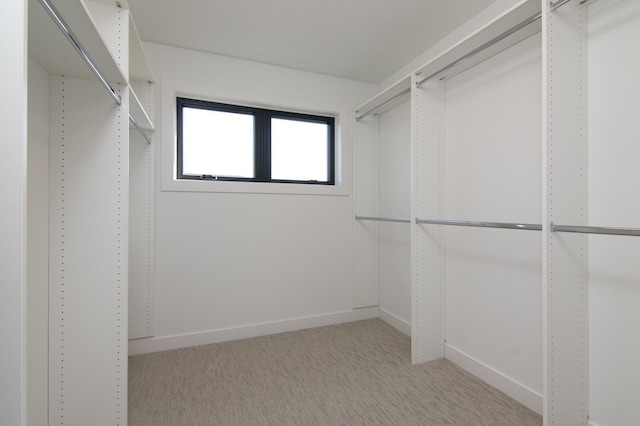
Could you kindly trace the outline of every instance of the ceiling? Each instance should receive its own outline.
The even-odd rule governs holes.
[[[487,7],[496,0],[173,0],[128,0],[142,40],[222,55],[377,84],[381,82],[462,24]]]

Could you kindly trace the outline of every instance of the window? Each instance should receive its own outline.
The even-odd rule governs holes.
[[[191,180],[213,180],[316,184],[335,185],[334,153],[335,147],[335,119],[331,117],[265,109],[182,98],[177,97],[177,178]]]

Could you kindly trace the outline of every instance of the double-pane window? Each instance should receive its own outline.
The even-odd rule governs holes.
[[[321,184],[333,185],[335,181],[334,161],[335,139],[335,119],[331,117],[265,109],[181,98],[177,98],[177,175],[178,179],[216,180]]]

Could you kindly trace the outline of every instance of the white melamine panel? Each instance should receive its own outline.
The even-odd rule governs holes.
[[[123,74],[128,80],[129,72],[129,57],[128,53],[129,41],[129,32],[130,26],[128,9],[117,6],[117,2],[100,2],[92,0],[84,0],[83,2],[89,14],[91,20],[107,48],[118,65]]]
[[[27,326],[27,425],[46,425],[48,412],[48,289],[49,233],[49,74],[34,61],[29,59],[27,151]]]
[[[640,3],[632,0],[602,0],[589,7],[588,57],[589,61],[589,220],[591,225],[640,228],[640,169],[637,161],[640,156],[640,142],[636,128],[640,110],[640,56],[637,49],[640,44]],[[589,284],[590,420],[599,425],[630,426],[640,424],[640,413],[637,404],[640,393],[640,273],[638,266],[640,255],[640,242],[637,238],[620,236],[590,236],[589,241]]]
[[[130,222],[129,249],[129,339],[153,336],[153,295],[154,241],[154,169],[153,165],[154,151],[154,144],[148,144],[136,129],[130,129],[130,159],[130,199],[129,218]]]
[[[49,347],[49,424],[127,425],[127,346],[128,238],[128,154],[128,130],[127,91],[118,90],[123,99],[123,106],[116,105],[100,84],[94,81],[53,76],[51,80],[50,198]]]
[[[418,224],[412,219],[442,219],[443,208],[444,150],[445,133],[444,124],[444,80],[433,80],[412,91],[411,138],[411,233],[412,237],[411,276],[411,310],[412,364],[438,359],[444,357],[445,331],[445,261],[444,231],[442,227],[429,225]],[[411,83],[416,84],[416,75]]]
[[[588,225],[587,184],[587,172],[586,84],[586,7],[574,0],[553,11],[543,8],[543,48],[544,74],[543,92],[545,115],[543,122],[544,143],[543,232],[543,258],[544,384],[544,421],[550,425],[583,425],[587,423],[589,411],[588,294],[588,243],[586,235],[555,232],[550,232],[550,222],[560,225]]]
[[[446,81],[446,162],[444,182],[444,218],[452,220],[460,220],[541,224],[541,49],[539,36],[534,36],[464,73]],[[541,232],[448,226],[446,232],[446,338],[448,346],[489,367],[537,395],[536,411],[542,411],[542,391]]]
[[[373,217],[379,216],[379,195],[378,191],[379,179],[378,163],[379,159],[379,116],[373,115],[359,121],[355,126],[354,137],[354,174],[353,178],[354,186],[354,215]],[[356,308],[379,305],[379,222],[373,221],[354,221],[354,267],[353,306]]]
[[[410,104],[408,96],[403,103],[379,116],[379,212],[381,217],[410,218],[411,209],[410,198]],[[382,312],[400,323],[405,331],[410,331],[411,309],[411,236],[409,223],[398,223],[380,222],[379,227],[379,268],[380,308]]]
[[[155,200],[154,193],[155,169],[154,165],[155,153],[155,140],[150,144],[144,139],[137,129],[130,127],[129,132],[130,143],[129,147],[130,193],[129,218],[130,222],[129,245],[129,339],[148,337],[154,335],[154,300],[153,296],[154,282],[154,234]],[[136,83],[136,90],[148,116],[153,117],[154,105],[154,85],[147,83]]]

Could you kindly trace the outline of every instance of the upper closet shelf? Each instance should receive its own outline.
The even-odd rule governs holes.
[[[524,0],[500,16],[439,55],[409,75],[366,102],[356,109],[356,122],[372,114],[384,112],[397,105],[405,96],[411,92],[411,75],[415,74],[418,85],[435,78],[448,78],[460,73],[531,36],[541,31],[541,5],[539,0]]]
[[[143,107],[138,97],[131,86],[129,86],[129,99],[130,109],[129,113],[130,115],[140,128],[142,130],[151,131],[155,130],[154,126],[149,116]]]
[[[49,74],[90,79],[94,79],[95,75],[75,49],[38,0],[29,0],[29,9],[28,24],[29,56],[41,65]],[[111,54],[82,1],[78,0],[47,0],[55,8],[69,30],[73,33],[80,44],[107,82],[113,85],[118,84],[127,84],[127,77]]]
[[[494,20],[470,35],[418,69],[415,73],[418,77],[416,79],[418,85],[435,78],[450,78],[480,63],[506,49],[541,31],[541,2],[537,0],[524,0]]]
[[[154,83],[154,79],[152,74],[145,54],[141,42],[138,31],[135,25],[133,18],[130,15],[129,22],[129,77],[130,81],[143,81],[149,83]]]
[[[398,105],[398,104],[403,97],[411,91],[411,77],[408,76],[366,102],[356,109],[356,122],[370,115],[384,112]]]

